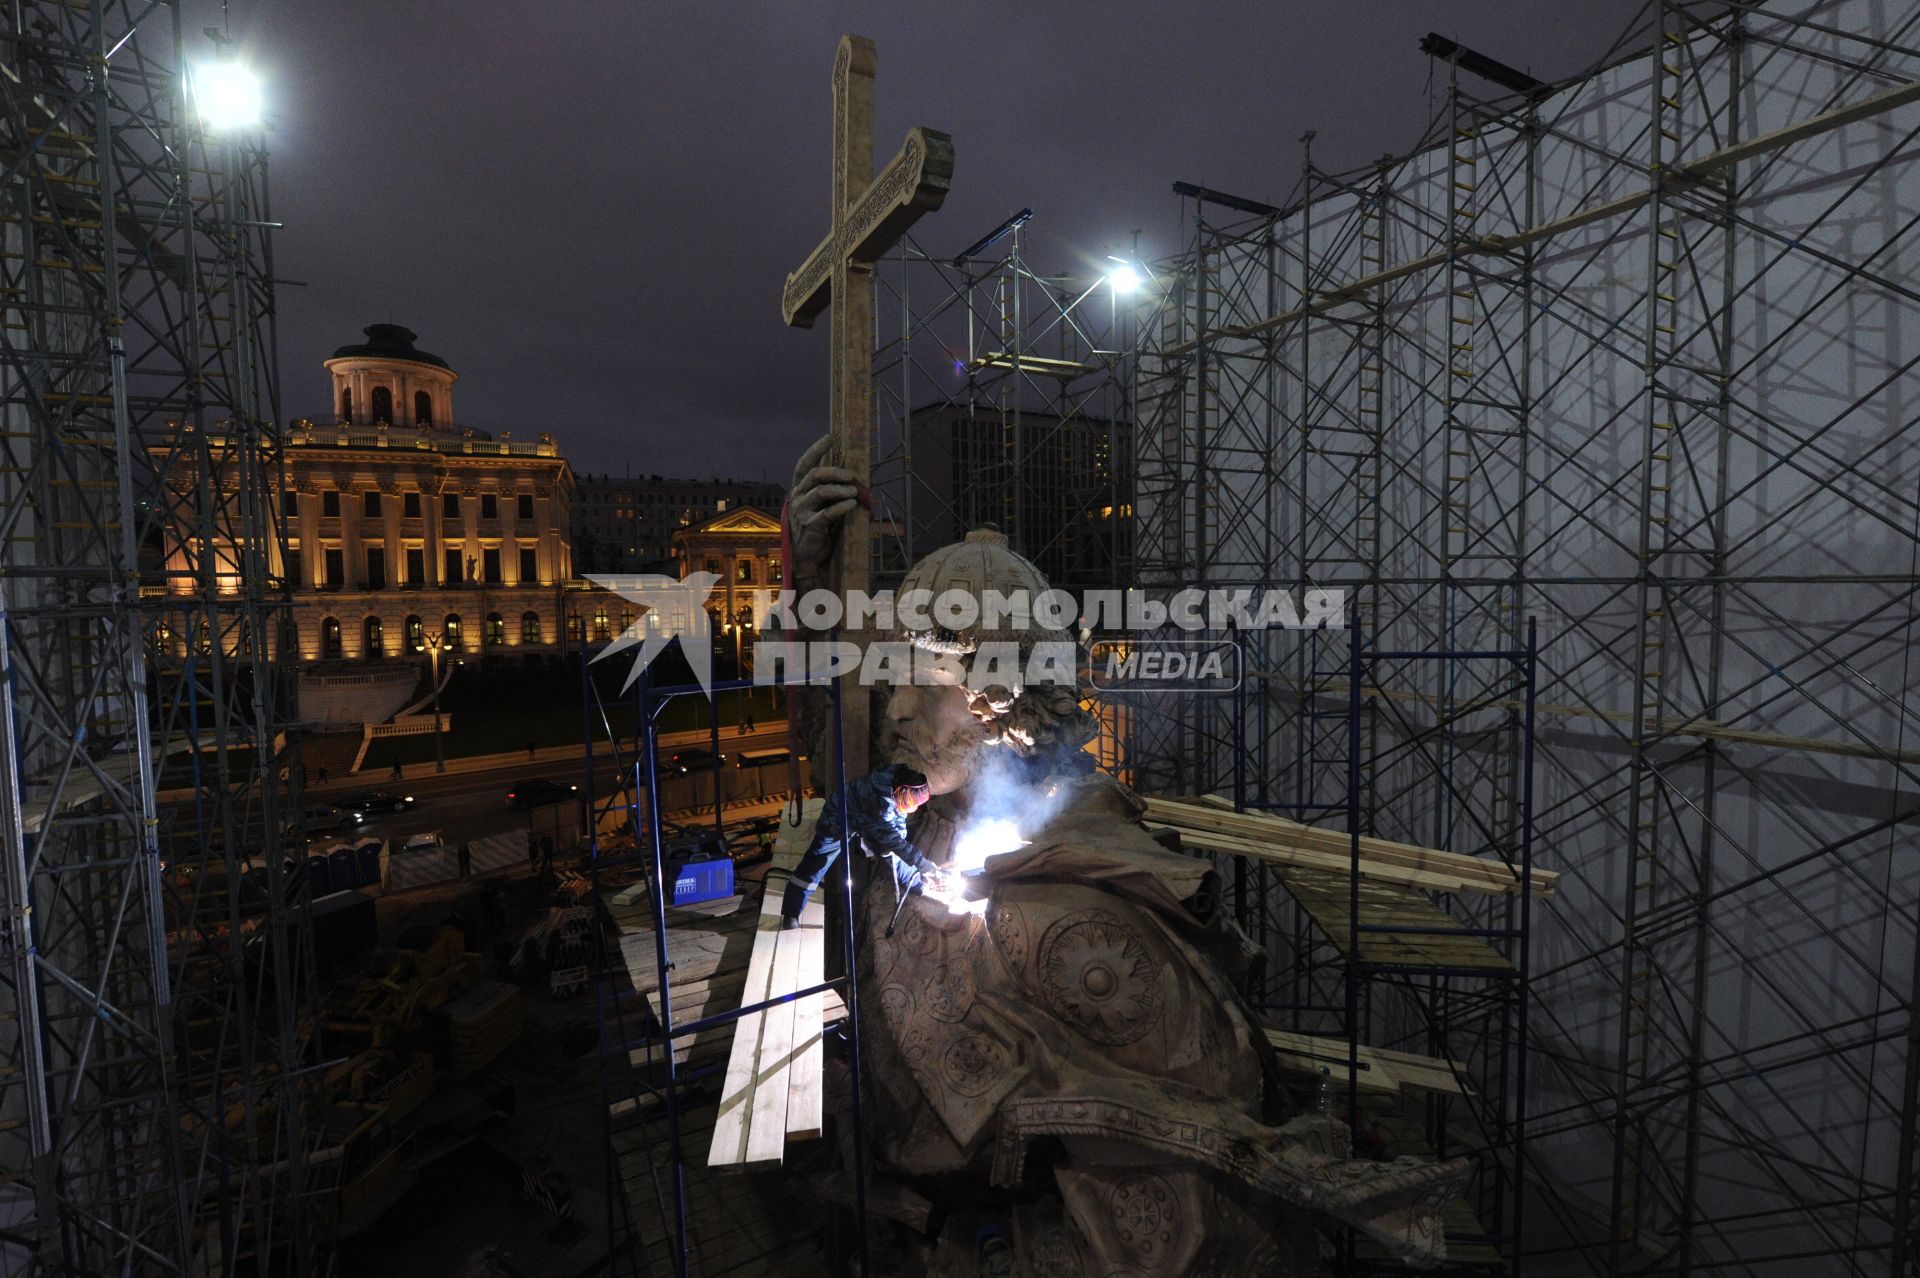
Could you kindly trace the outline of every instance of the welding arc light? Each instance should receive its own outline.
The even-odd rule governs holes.
[[[188,85],[195,107],[203,123],[212,131],[257,127],[263,120],[263,95],[260,79],[251,69],[231,60],[220,59],[196,64],[189,72]]]
[[[1109,286],[1116,295],[1129,295],[1138,291],[1144,284],[1143,278],[1133,264],[1118,258],[1109,258],[1116,264],[1108,269],[1105,277]]]

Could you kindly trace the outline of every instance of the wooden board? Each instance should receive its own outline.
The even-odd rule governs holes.
[[[764,1013],[755,1012],[737,1019],[708,1155],[708,1166],[737,1166],[749,1160],[749,1137],[754,1110]],[[771,874],[767,882],[739,1006],[759,1002],[767,998],[773,975],[779,916],[779,900]]]
[[[1176,829],[1184,839],[1201,846],[1314,869],[1346,868],[1352,863],[1351,837],[1345,832],[1308,826],[1265,813],[1233,811],[1230,803],[1216,795],[1193,797],[1154,797],[1146,799],[1148,825]],[[1362,876],[1442,892],[1512,893],[1520,886],[1519,870],[1499,861],[1365,836],[1359,841]],[[1560,874],[1535,867],[1527,878],[1535,896],[1552,896]]]
[[[779,1163],[784,1157],[787,1139],[815,1139],[823,1132],[823,1033],[828,1005],[825,993],[778,1005],[740,1018],[732,1041],[709,1158],[710,1166],[746,1166]],[[775,870],[767,876],[758,930],[737,1006],[782,996],[823,981],[825,912],[822,901],[810,900],[798,929],[779,929],[779,908],[788,876]]]
[[[1398,1093],[1411,1089],[1466,1095],[1470,1090],[1464,1082],[1465,1067],[1459,1063],[1400,1051],[1363,1045],[1358,1048],[1359,1071],[1357,1077],[1360,1087],[1368,1091]],[[1349,1059],[1347,1042],[1342,1039],[1294,1033],[1268,1028],[1265,1035],[1278,1056],[1283,1068],[1315,1076],[1322,1067],[1329,1069],[1343,1088]]]
[[[824,1028],[827,994],[812,995],[795,1002],[793,1042],[794,1058],[790,1068],[786,1128],[787,1139],[818,1139],[823,1133],[823,1104]],[[799,966],[795,988],[806,988],[824,981],[826,913],[824,903],[816,897],[803,910],[800,929],[787,935],[798,938]]]
[[[1295,867],[1280,872],[1279,879],[1336,947],[1349,958],[1368,963],[1409,965],[1497,973],[1511,972],[1514,966],[1480,937],[1468,935],[1463,924],[1440,910],[1418,891],[1363,879],[1359,886],[1359,922],[1364,926],[1402,925],[1438,931],[1362,933],[1357,951],[1351,934],[1352,884],[1347,872],[1332,873]]]

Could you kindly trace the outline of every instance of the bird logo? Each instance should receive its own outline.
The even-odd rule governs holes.
[[[635,620],[591,659],[595,664],[630,648],[639,648],[621,692],[629,690],[651,663],[676,638],[701,689],[711,698],[711,621],[705,607],[720,576],[702,571],[677,579],[657,574],[588,576],[590,582],[637,606]]]

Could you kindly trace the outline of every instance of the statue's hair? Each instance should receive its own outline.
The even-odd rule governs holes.
[[[998,684],[967,692],[971,713],[985,726],[988,741],[1005,745],[1023,758],[1058,757],[1080,751],[1098,732],[1097,720],[1081,705],[1078,687],[1047,683],[1029,685],[1016,692]]]

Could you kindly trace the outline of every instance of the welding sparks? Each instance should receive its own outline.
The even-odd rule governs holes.
[[[972,822],[956,836],[950,867],[956,873],[968,873],[980,869],[988,857],[1016,850],[1026,845],[1015,822],[1005,817]]]
[[[991,856],[1016,850],[1027,845],[1014,821],[1002,818],[973,821],[956,836],[951,859],[941,883],[924,888],[928,896],[945,904],[952,914],[983,915],[987,904],[985,899],[969,899],[966,895],[965,876],[978,871]]]

